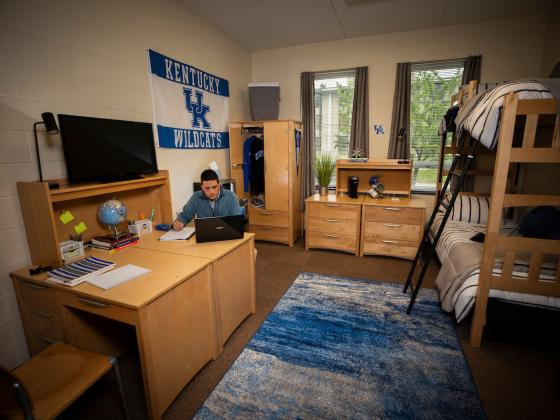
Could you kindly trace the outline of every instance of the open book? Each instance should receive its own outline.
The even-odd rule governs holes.
[[[70,286],[74,286],[83,282],[89,278],[113,269],[116,265],[115,263],[91,256],[53,270],[48,271],[49,281],[58,283]]]
[[[163,235],[158,239],[161,241],[184,240],[186,240],[193,236],[195,232],[195,228],[191,227],[185,227],[180,231],[170,230]]]

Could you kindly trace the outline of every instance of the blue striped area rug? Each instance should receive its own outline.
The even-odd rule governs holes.
[[[282,298],[198,412],[195,418],[325,418],[329,419],[356,418],[481,419],[485,416],[456,332],[449,317],[442,313],[435,291],[422,289],[411,316],[407,315],[408,295],[403,294],[401,285],[309,273],[301,273]]]

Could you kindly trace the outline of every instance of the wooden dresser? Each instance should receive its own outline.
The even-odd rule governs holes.
[[[364,198],[363,196],[353,199],[345,195],[339,195],[331,194],[327,196],[322,196],[316,194],[306,199],[306,235],[305,246],[306,250],[310,248],[325,248],[349,252],[359,255],[359,251],[360,239],[359,241],[360,227],[361,205]]]
[[[360,255],[384,255],[412,259],[414,258],[423,233],[423,228],[425,221],[425,204],[423,200],[403,198],[398,200],[386,199],[373,199],[368,196],[363,199],[362,206],[361,238]]]

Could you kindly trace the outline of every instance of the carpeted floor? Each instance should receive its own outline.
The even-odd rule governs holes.
[[[406,314],[407,297],[398,284],[301,272],[197,414],[195,419],[236,418],[319,418],[324,419],[359,418],[398,419],[402,418],[437,419],[455,418],[458,412],[465,419],[481,419],[485,417],[456,332],[450,319],[439,310],[439,299],[435,290],[425,290],[416,303],[414,318]]]
[[[257,313],[246,320],[236,331],[228,341],[221,356],[215,361],[209,363],[184,389],[164,415],[164,419],[168,420],[192,418],[241,352],[277,302],[287,290],[301,271],[402,283],[408,273],[410,262],[402,259],[378,257],[358,257],[346,253],[322,250],[304,250],[304,242],[300,239],[293,248],[273,243],[257,242],[258,255],[256,271],[257,275]],[[484,408],[489,419],[524,419],[529,418],[556,419],[560,410],[560,359],[558,346],[548,346],[547,334],[539,335],[541,342],[518,340],[507,337],[503,339],[490,341],[485,338],[481,348],[475,349],[468,345],[469,322],[464,322],[458,329],[465,354],[479,392]],[[429,268],[424,287],[432,287],[439,268],[435,263]]]

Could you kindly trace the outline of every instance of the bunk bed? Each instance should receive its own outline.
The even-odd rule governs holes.
[[[560,206],[560,196],[547,194],[524,194],[521,185],[513,185],[512,178],[519,178],[519,173],[508,177],[517,168],[524,163],[560,164],[559,103],[549,89],[538,81],[524,81],[502,85],[476,96],[471,93],[476,84],[465,88],[467,101],[463,102],[456,119],[458,136],[469,136],[489,150],[496,150],[493,176],[490,194],[466,193],[458,196],[452,208],[453,214],[447,221],[435,249],[442,265],[436,281],[442,302],[442,309],[453,313],[458,322],[474,308],[470,341],[472,346],[479,347],[486,318],[486,309],[489,296],[520,303],[560,309],[560,265],[558,261],[560,254],[560,240],[523,237],[516,232],[517,224],[502,217],[505,209],[542,206]],[[456,153],[456,145],[447,146],[443,141],[438,172],[438,191],[445,173],[445,153]],[[437,213],[429,234],[434,237],[442,221],[441,215]],[[471,240],[476,233],[485,233],[484,243],[476,243]]]

